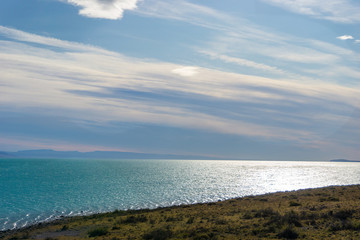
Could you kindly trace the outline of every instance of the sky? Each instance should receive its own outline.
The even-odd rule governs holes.
[[[0,151],[11,151],[34,149],[51,149],[63,151],[126,151],[143,153],[180,154],[236,159],[300,160],[360,159],[360,2],[356,0],[251,0],[245,1],[229,0],[0,0]]]

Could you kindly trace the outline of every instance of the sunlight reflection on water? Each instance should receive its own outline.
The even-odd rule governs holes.
[[[313,162],[245,161],[145,160],[48,160],[2,159],[0,165],[0,229],[6,229],[48,219],[53,219],[63,215],[78,215],[120,209],[154,208],[164,206],[214,201],[249,195],[254,195],[272,192],[336,185],[360,184],[360,163]]]

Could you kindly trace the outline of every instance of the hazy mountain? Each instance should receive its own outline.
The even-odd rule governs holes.
[[[0,151],[0,157],[11,157],[11,154],[10,154],[6,152]]]
[[[334,162],[360,162],[359,160],[354,160],[340,159],[334,159],[329,161]]]

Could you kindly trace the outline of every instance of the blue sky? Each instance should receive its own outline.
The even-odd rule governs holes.
[[[351,0],[322,2],[313,0],[186,1],[146,0],[1,0],[0,8],[0,149],[6,151],[29,149],[77,150],[82,151],[107,150],[198,155],[248,159],[320,160],[338,158],[356,159],[360,154],[360,29],[360,1]]]

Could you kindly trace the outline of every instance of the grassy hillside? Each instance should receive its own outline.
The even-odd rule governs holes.
[[[83,217],[68,218],[49,223],[45,223],[20,230],[0,233],[0,238],[9,239],[99,239],[199,239],[331,239],[360,239],[360,185],[311,189],[289,192],[283,192],[257,196],[252,196],[213,203],[177,206],[152,210],[126,211],[119,211]]]

